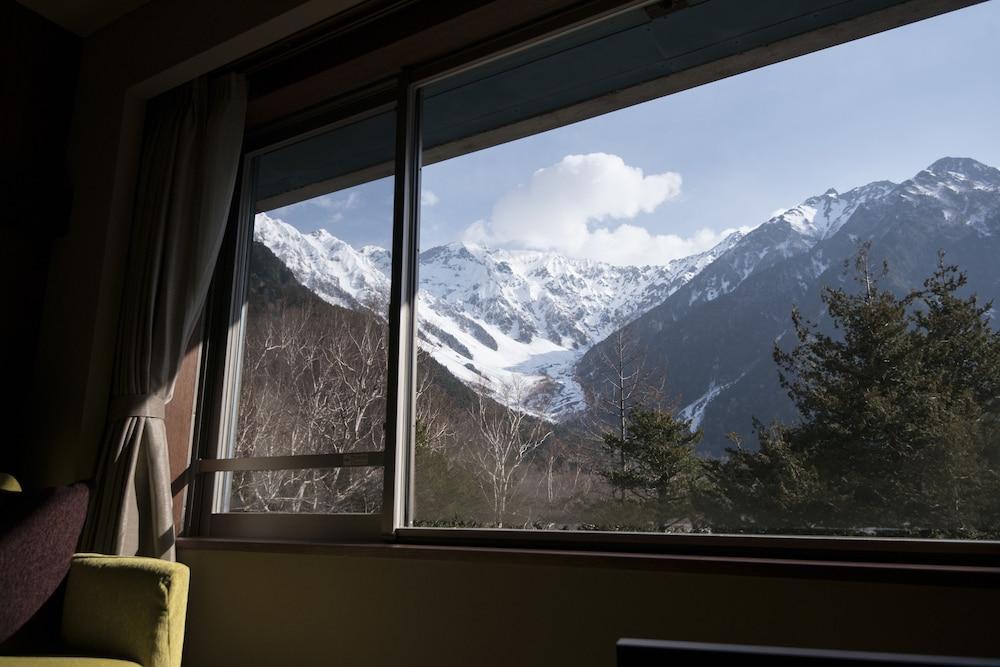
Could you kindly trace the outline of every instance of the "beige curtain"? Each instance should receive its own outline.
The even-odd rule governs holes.
[[[211,80],[202,78],[151,101],[147,113],[118,334],[111,401],[93,497],[81,547],[95,552],[174,558],[174,533],[168,449],[164,424],[164,406],[171,399],[175,377],[203,307],[228,218],[241,151],[246,109],[246,85],[242,76],[233,74]]]

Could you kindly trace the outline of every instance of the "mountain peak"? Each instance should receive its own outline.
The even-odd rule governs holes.
[[[994,192],[1000,189],[1000,170],[969,158],[944,157],[936,161],[904,184],[904,191],[908,196],[929,197],[944,200],[967,192],[976,191]]]
[[[982,163],[970,158],[957,157],[945,157],[936,161],[915,177],[913,181],[926,180],[928,175],[942,183],[951,184],[960,190],[973,189],[979,190],[984,189],[993,190],[1000,187],[1000,170]]]
[[[937,175],[946,175],[950,173],[969,175],[984,173],[994,169],[974,159],[965,157],[941,157],[924,170]]]
[[[796,233],[809,240],[807,245],[832,236],[843,226],[859,206],[871,200],[883,196],[896,186],[892,183],[887,181],[876,181],[841,193],[832,186],[820,195],[810,197],[798,205],[783,211],[769,221],[787,223]]]
[[[477,259],[475,251],[479,250],[478,246],[473,245],[460,241],[454,241],[423,250],[420,254],[420,263],[439,261],[456,260],[462,261],[473,260]]]

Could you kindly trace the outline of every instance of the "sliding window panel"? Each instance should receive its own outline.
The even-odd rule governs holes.
[[[987,32],[1000,21],[1000,3],[979,4],[755,69],[740,53],[764,45],[778,49],[812,30],[815,45],[831,38],[824,27],[888,9],[893,2],[745,3],[711,0],[667,12],[661,3],[430,83],[424,88],[417,344],[414,477],[410,528],[491,528],[602,532],[683,533],[980,539],[1000,539],[996,484],[1000,470],[1000,339],[994,305],[1000,297],[1000,148],[993,120],[1000,112],[1000,87],[989,66],[1000,54]],[[703,72],[708,83],[679,74],[732,56],[727,67]],[[921,53],[949,54],[930,64]]]
[[[237,305],[241,333],[231,392],[232,413],[222,444],[222,460],[204,470],[219,469],[216,511],[235,513],[381,513],[383,500],[385,433],[388,387],[389,296],[392,279],[394,110],[362,116],[249,157],[251,196],[246,206],[241,297]],[[224,466],[225,460],[247,461],[241,465]]]

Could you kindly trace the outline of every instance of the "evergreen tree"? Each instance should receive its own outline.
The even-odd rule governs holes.
[[[863,247],[855,260],[856,281],[861,289],[852,293],[842,289],[828,289],[822,298],[835,330],[842,334],[835,337],[823,333],[815,323],[804,320],[795,308],[792,312],[792,323],[798,345],[789,353],[775,346],[774,358],[779,368],[779,379],[803,418],[800,424],[786,433],[791,450],[809,466],[814,466],[822,483],[821,496],[811,503],[815,514],[800,506],[796,517],[831,526],[848,525],[888,526],[901,524],[901,500],[907,481],[903,471],[915,449],[921,449],[936,435],[928,431],[925,417],[936,408],[930,383],[919,362],[916,339],[910,332],[907,311],[914,295],[899,299],[879,284],[889,270],[884,264],[879,277],[870,268],[868,247]]]
[[[627,431],[624,437],[614,430],[605,434],[604,445],[620,463],[601,473],[611,487],[622,497],[652,509],[657,526],[664,527],[690,516],[692,493],[701,480],[701,467],[694,450],[703,435],[700,429],[692,431],[690,421],[676,418],[670,411],[633,408],[629,414]]]
[[[870,248],[861,247],[855,262],[856,292],[828,288],[822,296],[835,333],[831,336],[793,310],[792,321],[797,344],[791,351],[773,350],[781,382],[800,413],[801,422],[790,426],[776,424],[766,429],[754,422],[761,447],[757,453],[731,448],[728,461],[708,463],[708,474],[718,488],[701,501],[716,523],[736,527],[794,528],[848,532],[888,528],[926,534],[968,536],[996,527],[997,438],[995,418],[1000,379],[1000,339],[989,323],[990,304],[981,307],[974,296],[961,298],[956,293],[967,284],[966,276],[940,256],[936,271],[920,287],[899,298],[879,285],[889,266],[875,274],[869,265]]]
[[[961,527],[961,534],[972,536],[1000,534],[1000,444],[1000,333],[993,328],[990,318],[993,303],[979,304],[975,296],[960,298],[957,293],[967,285],[967,276],[955,265],[946,263],[944,253],[939,253],[937,269],[925,282],[920,297],[920,307],[913,315],[914,322],[926,341],[923,360],[925,368],[935,369],[937,382],[942,389],[940,396],[950,413],[960,418],[953,437],[954,443],[939,460],[928,462],[929,466],[949,471],[947,487],[937,489],[942,506],[948,509],[944,516]]]
[[[809,517],[823,510],[812,506],[820,500],[818,473],[808,461],[791,447],[787,435],[788,427],[776,422],[766,426],[754,418],[753,425],[761,446],[755,451],[744,448],[742,438],[734,433],[728,434],[736,447],[728,450],[728,460],[704,460],[706,483],[699,488],[694,502],[700,511],[711,519],[712,527],[718,530],[763,533],[775,531],[787,532],[790,526],[808,528]]]

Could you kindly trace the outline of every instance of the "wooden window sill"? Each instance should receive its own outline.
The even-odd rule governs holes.
[[[777,578],[796,578],[989,588],[1000,588],[1000,565],[960,565],[952,564],[810,559],[775,557],[655,553],[635,553],[624,551],[399,543],[322,543],[305,541],[202,538],[178,538],[178,551],[219,551],[303,554],[361,558],[395,558],[570,567],[595,567],[616,569]]]

